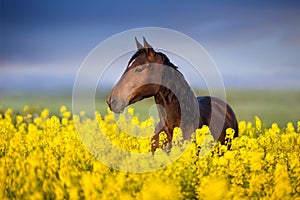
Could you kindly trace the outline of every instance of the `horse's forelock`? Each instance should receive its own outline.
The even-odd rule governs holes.
[[[139,49],[131,58],[128,63],[128,68],[129,66],[129,64],[132,63],[133,59],[134,60],[144,52],[145,52],[145,49]]]

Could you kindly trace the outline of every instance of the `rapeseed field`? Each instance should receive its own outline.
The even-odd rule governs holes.
[[[231,140],[230,144],[222,145],[215,142],[209,132],[209,128],[205,126],[195,131],[192,143],[182,141],[181,129],[175,128],[172,150],[158,149],[154,155],[151,154],[151,137],[154,131],[154,121],[151,117],[144,121],[140,121],[131,108],[116,118],[114,114],[110,112],[104,116],[96,113],[94,118],[89,117],[83,112],[76,116],[72,116],[65,106],[61,107],[59,116],[50,116],[48,108],[32,114],[29,107],[25,106],[22,112],[16,113],[12,110],[8,109],[0,115],[0,199],[151,199],[300,199],[300,120],[296,125],[290,122],[284,127],[279,127],[275,122],[270,127],[266,127],[257,116],[252,122],[239,121],[239,137]],[[233,134],[232,129],[227,129],[227,136],[231,139]],[[140,157],[132,157],[136,155],[146,155],[139,161]],[[161,144],[166,137],[161,133]],[[172,156],[177,152],[183,152],[177,157]],[[230,150],[226,150],[228,145],[232,146]],[[126,166],[128,170],[124,170],[121,166]],[[122,150],[115,152],[115,148]],[[153,169],[145,172],[145,169]]]

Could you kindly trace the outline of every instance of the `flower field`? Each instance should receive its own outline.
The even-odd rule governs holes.
[[[258,117],[254,117],[254,122],[239,121],[239,137],[231,141],[231,150],[227,150],[227,146],[218,144],[213,141],[208,128],[205,126],[195,132],[192,143],[182,142],[180,129],[175,129],[173,147],[170,152],[160,149],[153,155],[150,152],[150,138],[154,131],[154,120],[150,118],[142,122],[135,116],[133,108],[116,118],[110,111],[105,117],[96,112],[95,118],[91,119],[82,112],[79,116],[74,116],[62,105],[59,116],[50,116],[48,109],[32,113],[26,105],[22,112],[14,113],[12,109],[7,109],[0,117],[0,199],[151,199],[300,199],[300,120],[297,124],[287,123],[286,127],[280,127],[274,122],[271,127],[265,127]],[[171,156],[182,151],[182,155],[178,159]],[[143,161],[138,157],[132,157],[137,154],[145,155]],[[232,130],[228,128],[228,138],[232,137]],[[124,151],[114,151],[115,146]],[[153,169],[143,173],[143,169]],[[129,170],[122,170],[125,165]],[[160,138],[165,139],[163,132]],[[139,173],[127,172],[134,170]]]

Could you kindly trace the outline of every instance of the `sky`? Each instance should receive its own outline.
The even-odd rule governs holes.
[[[56,0],[48,1],[26,0],[0,0],[0,92],[27,91],[35,90],[54,91],[72,87],[79,67],[88,54],[100,43],[113,35],[130,29],[144,27],[162,27],[178,31],[192,38],[204,47],[220,71],[226,88],[300,89],[300,1],[294,1],[194,1],[161,1],[157,0],[147,1],[85,1],[81,0],[77,1]],[[124,72],[119,70],[115,75],[116,79]],[[125,68],[127,63],[123,63]]]

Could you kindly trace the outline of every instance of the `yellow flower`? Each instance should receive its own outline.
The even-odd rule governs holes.
[[[80,111],[79,116],[80,114],[80,118],[81,117],[85,116],[85,111]]]
[[[133,107],[129,107],[128,109],[128,113],[131,115],[135,114],[134,113],[134,108]]]
[[[67,111],[67,110],[66,106],[61,106],[60,108],[60,112],[63,113]]]
[[[183,138],[182,131],[179,127],[175,127],[173,131],[173,138],[172,143],[175,145],[181,145]]]
[[[247,129],[247,125],[245,121],[241,121],[238,123],[239,131],[239,135],[244,135],[245,134]]]
[[[254,117],[255,125],[256,129],[258,133],[260,133],[262,128],[262,124],[260,118],[256,116]]]
[[[23,120],[23,117],[18,115],[16,118],[16,120],[17,124],[21,124]]]
[[[231,128],[227,128],[226,131],[226,139],[233,139],[235,132],[235,130]]]
[[[294,132],[295,130],[295,129],[292,123],[290,122],[288,123],[287,124],[286,131],[289,132]]]
[[[275,182],[274,192],[272,196],[275,199],[285,199],[291,195],[289,194],[293,191],[292,190],[290,183],[290,182],[286,164],[279,164],[279,162],[276,166],[274,174],[274,184]]]
[[[196,140],[196,144],[199,146],[202,146],[204,141],[205,141],[206,136],[211,133],[210,132],[210,131],[208,126],[204,125],[203,124],[202,128],[196,130],[195,136]]]
[[[272,127],[271,130],[271,131],[275,133],[279,133],[280,132],[280,128],[279,128],[277,123],[273,123],[271,127]]]
[[[139,120],[135,115],[134,117],[132,117],[131,121],[133,122],[131,123],[137,126],[139,125]]]
[[[41,113],[41,118],[46,119],[49,115],[49,110],[48,109],[44,109]]]
[[[66,118],[70,118],[71,114],[71,112],[67,111],[63,113],[63,117]]]
[[[178,199],[179,195],[178,194],[178,189],[174,183],[167,183],[160,180],[156,180],[155,179],[151,180],[148,180],[146,184],[144,184],[142,189],[141,192],[141,199],[144,200],[151,200],[155,199],[164,200],[174,200]]]
[[[212,178],[211,180],[210,178],[206,185],[203,186],[203,191],[206,198],[207,199],[216,200],[220,200],[225,198],[226,197],[226,193],[228,190],[227,182],[226,179],[218,178]],[[200,195],[199,197],[201,197]]]
[[[25,112],[28,112],[30,109],[31,108],[27,105],[26,104],[23,108],[24,113]]]

